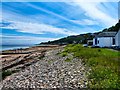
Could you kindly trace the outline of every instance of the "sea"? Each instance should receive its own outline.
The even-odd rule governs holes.
[[[0,47],[0,51],[8,50],[19,49],[24,48],[28,48],[36,45],[1,45]]]

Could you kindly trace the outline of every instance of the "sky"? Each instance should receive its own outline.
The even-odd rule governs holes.
[[[90,33],[97,32],[114,25],[118,22],[118,2],[104,2],[100,0],[96,2],[79,2],[78,0],[74,0],[70,2],[61,1],[63,2],[2,2],[1,5],[0,10],[1,8],[0,17],[0,27],[2,30],[2,32],[0,32],[0,39],[1,37],[2,41],[0,44],[7,45],[18,45],[35,44],[39,44],[37,43],[48,41],[55,40],[68,36],[72,35],[76,35],[86,33]]]

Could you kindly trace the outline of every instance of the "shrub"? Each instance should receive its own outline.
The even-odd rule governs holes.
[[[38,57],[39,59],[40,60],[45,57],[43,56],[45,55],[42,55]]]
[[[12,74],[13,72],[9,70],[5,70],[7,71],[2,71],[2,79],[3,79],[8,76]]]

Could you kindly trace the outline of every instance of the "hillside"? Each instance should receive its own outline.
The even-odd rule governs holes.
[[[87,40],[92,40],[95,36],[96,35],[100,33],[100,32],[96,32],[98,33],[89,33],[77,35],[70,36],[62,38],[58,40],[45,42],[39,43],[42,44],[57,44],[61,45],[66,44],[74,44],[72,43],[77,44],[79,44],[77,43],[83,44],[87,43]],[[118,31],[120,27],[120,19],[119,22],[115,25],[109,28],[107,28],[101,31],[102,32],[111,31]]]
[[[89,39],[91,39],[95,36],[91,33],[86,33],[88,34],[82,34],[74,36],[70,36],[63,38],[62,38],[58,40],[46,42],[42,42],[41,44],[60,44],[58,45],[65,44],[70,44],[75,43],[73,44],[82,43],[87,43],[85,42]]]

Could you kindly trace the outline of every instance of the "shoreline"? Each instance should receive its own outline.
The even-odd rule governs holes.
[[[4,51],[9,50],[22,49],[29,48],[33,46],[36,46],[34,45],[1,45],[0,52]]]
[[[1,44],[1,46],[0,52],[7,51],[15,50],[24,49],[35,47],[40,47],[38,46],[43,47],[56,46],[60,46],[58,45],[4,45],[2,46]],[[7,48],[2,49],[4,48],[1,47],[7,47]]]
[[[0,55],[7,54],[23,54],[21,53],[25,54],[29,52],[27,51],[30,51],[29,54],[31,51],[32,49],[34,52],[34,49],[43,48],[47,48],[52,47],[50,48],[54,47],[58,47],[60,45],[33,45],[35,46],[30,46],[26,47],[22,48],[24,47],[19,48],[15,48],[11,49],[3,50],[0,51]]]

